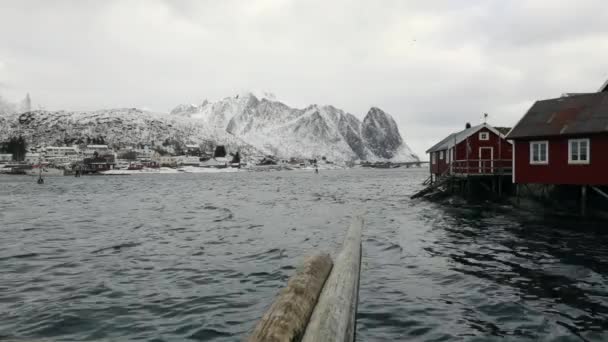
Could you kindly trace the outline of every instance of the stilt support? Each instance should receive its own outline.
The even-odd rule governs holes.
[[[582,216],[586,216],[587,206],[587,186],[585,185],[584,184],[581,188],[581,214]]]

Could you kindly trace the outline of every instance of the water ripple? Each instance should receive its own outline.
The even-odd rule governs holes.
[[[320,175],[298,172],[187,175],[166,175],[161,178],[139,177],[92,177],[51,179],[42,188],[27,177],[0,177],[0,216],[3,227],[0,250],[0,339],[68,341],[116,340],[121,341],[232,341],[244,338],[307,254],[339,248],[352,213],[359,207],[367,210],[363,242],[363,264],[357,320],[357,338],[362,341],[511,341],[608,341],[608,236],[593,229],[577,230],[581,223],[520,215],[511,206],[469,205],[457,200],[446,206],[408,199],[426,176],[426,169],[322,171]]]

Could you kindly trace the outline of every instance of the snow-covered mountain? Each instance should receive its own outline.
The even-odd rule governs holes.
[[[33,111],[5,116],[3,121],[0,117],[0,141],[5,141],[14,136],[23,136],[30,146],[86,144],[93,142],[103,142],[118,148],[129,146],[146,145],[153,146],[170,150],[182,147],[186,144],[202,144],[209,143],[226,145],[229,151],[235,151],[239,150],[247,154],[264,154],[260,151],[227,132],[207,127],[199,122],[188,118],[173,117],[164,113],[155,113],[132,108],[123,108],[88,112],[76,111]]]
[[[172,116],[192,119],[203,123],[207,127],[225,131],[258,148],[283,158],[295,157],[312,158],[325,157],[330,160],[339,161],[361,160],[370,161],[415,161],[419,158],[414,154],[403,140],[396,124],[392,117],[378,108],[371,108],[362,122],[354,116],[332,106],[311,105],[303,109],[292,108],[278,101],[274,100],[274,96],[266,94],[261,99],[249,92],[213,102],[205,101],[199,105],[180,105],[171,111]]]
[[[302,109],[292,108],[275,100],[273,94],[263,93],[258,97],[250,93],[246,93],[214,102],[205,101],[198,105],[179,105],[169,113],[155,113],[132,108],[102,110],[86,112],[80,111],[46,111],[42,110],[0,115],[0,143],[14,136],[23,136],[31,146],[83,144],[102,141],[115,147],[146,145],[162,148],[190,144],[201,144],[206,143],[227,145],[230,151],[240,150],[244,155],[259,155],[270,154],[282,158],[326,158],[331,161],[342,162],[359,160],[366,161],[414,161],[418,160],[403,140],[396,124],[390,115],[377,108],[371,108],[363,120],[332,106],[311,105]]]

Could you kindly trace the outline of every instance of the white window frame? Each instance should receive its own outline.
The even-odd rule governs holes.
[[[479,135],[479,140],[482,141],[488,141],[490,140],[490,136],[489,132],[480,132]]]
[[[581,165],[585,165],[590,164],[590,155],[591,151],[590,144],[590,139],[586,138],[581,138],[583,139],[578,138],[580,139],[569,139],[568,142],[568,164]],[[586,156],[587,156],[586,160],[580,160],[580,142],[586,142]],[[577,148],[578,150],[579,160],[573,160],[572,157],[572,147],[573,143],[577,143]]]
[[[546,139],[545,141],[530,141],[529,146],[530,150],[530,154],[529,158],[531,166],[532,165],[548,165],[549,163],[549,143]],[[534,149],[534,145],[545,145],[546,147],[546,160],[540,161],[534,161],[533,158],[534,157],[533,153]],[[539,150],[540,152],[540,147]]]
[[[445,154],[445,150],[444,152],[443,150],[439,152],[439,158],[440,160],[444,160]]]

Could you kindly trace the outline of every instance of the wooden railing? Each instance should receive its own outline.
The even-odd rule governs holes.
[[[451,174],[463,174],[486,175],[508,175],[512,174],[512,160],[500,159],[471,159],[467,160],[452,161],[449,168]]]

